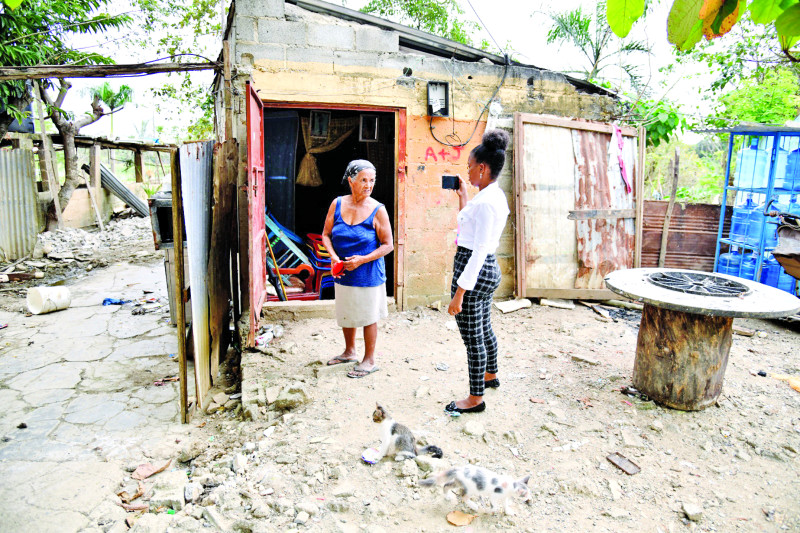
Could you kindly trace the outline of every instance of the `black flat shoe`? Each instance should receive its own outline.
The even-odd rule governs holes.
[[[499,379],[495,378],[494,379],[485,381],[484,384],[485,388],[499,388],[500,384]]]
[[[483,412],[486,407],[484,402],[472,407],[468,408],[457,408],[455,401],[451,401],[445,408],[445,412],[470,413],[476,413]]]

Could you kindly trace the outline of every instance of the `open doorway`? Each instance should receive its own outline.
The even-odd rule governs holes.
[[[314,271],[302,270],[293,276],[283,276],[288,299],[333,299],[333,287],[325,269],[325,258],[316,255],[315,236],[321,233],[329,206],[336,197],[349,194],[349,187],[341,182],[346,165],[354,159],[367,159],[376,166],[376,183],[371,196],[385,207],[396,231],[396,159],[395,112],[387,111],[301,108],[297,109],[264,107],[265,180],[268,234],[276,245],[278,266],[304,263],[292,257],[291,246],[275,240],[270,223],[280,231],[283,240],[290,240],[309,260]],[[395,263],[393,255],[385,257],[388,296],[394,296],[395,280]]]

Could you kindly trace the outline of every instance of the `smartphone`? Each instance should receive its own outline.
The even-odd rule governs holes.
[[[442,189],[449,189],[458,190],[460,186],[460,181],[458,176],[454,175],[442,175]]]

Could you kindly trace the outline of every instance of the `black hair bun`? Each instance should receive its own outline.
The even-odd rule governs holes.
[[[484,133],[482,140],[482,144],[490,151],[506,150],[509,142],[509,134],[503,130],[495,129]]]

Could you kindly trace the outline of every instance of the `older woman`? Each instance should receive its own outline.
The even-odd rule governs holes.
[[[361,378],[378,370],[374,356],[377,337],[377,322],[388,315],[385,284],[386,280],[384,257],[393,250],[393,240],[389,217],[386,208],[370,196],[375,185],[376,170],[373,164],[365,160],[355,160],[348,164],[342,182],[349,184],[351,194],[336,198],[332,203],[328,211],[322,236],[323,242],[330,254],[332,267],[338,263],[343,263],[343,272],[335,279],[335,304],[337,323],[343,330],[345,345],[344,352],[328,361],[328,365],[347,363],[358,361],[355,344],[356,328],[364,327],[365,354],[363,358],[347,375],[352,378]]]

